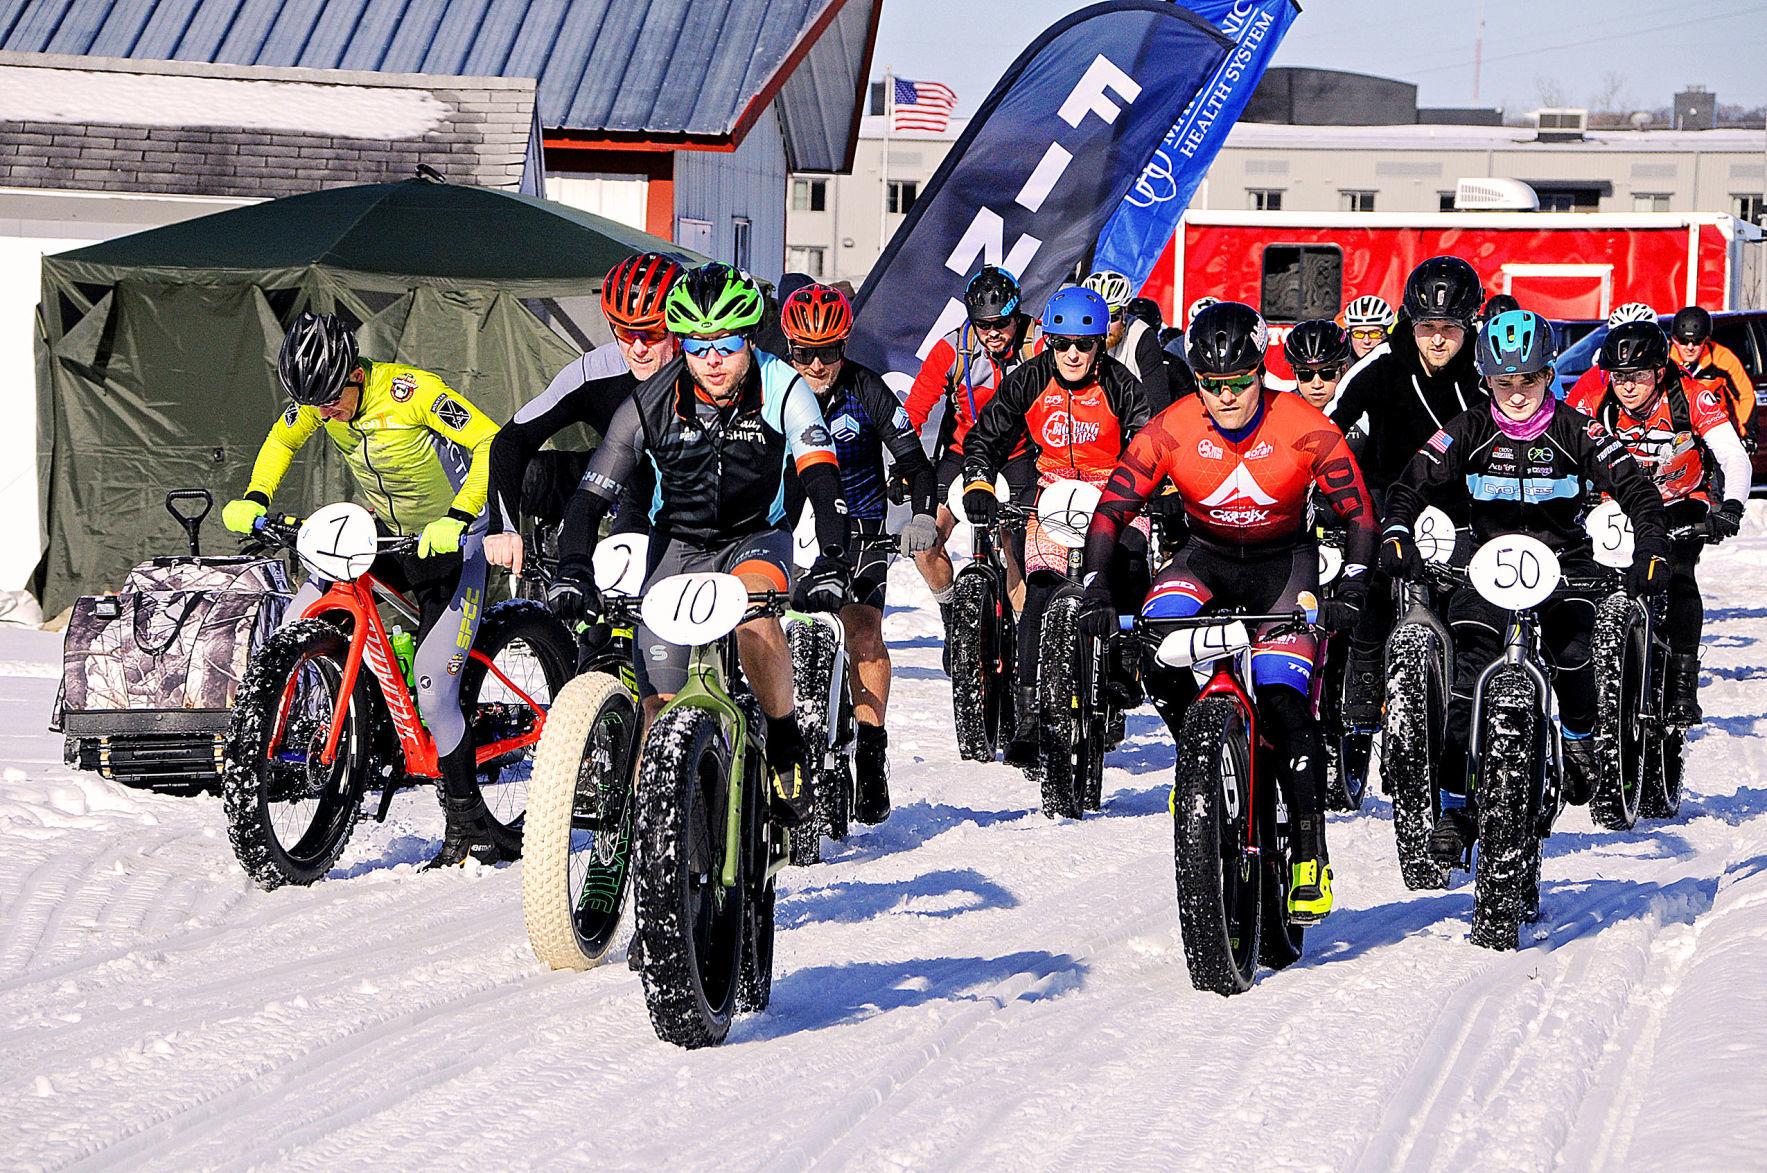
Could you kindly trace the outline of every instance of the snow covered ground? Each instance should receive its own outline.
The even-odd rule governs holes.
[[[61,766],[60,739],[43,731],[58,674],[59,636],[29,631],[0,634],[0,1163],[14,1169],[986,1168],[1725,1170],[1767,1167],[1767,808],[1760,680],[1767,677],[1767,517],[1755,513],[1745,536],[1706,558],[1705,728],[1692,743],[1682,818],[1622,835],[1594,830],[1585,812],[1571,809],[1545,847],[1543,919],[1531,947],[1503,956],[1469,946],[1470,887],[1412,895],[1399,880],[1386,802],[1330,823],[1340,908],[1308,938],[1308,959],[1232,1000],[1192,990],[1179,948],[1166,798],[1172,752],[1151,710],[1131,717],[1131,739],[1109,764],[1104,814],[1057,825],[1035,812],[1036,792],[1015,770],[957,761],[932,612],[910,566],[898,565],[889,634],[898,665],[891,721],[896,814],[830,851],[834,862],[783,875],[773,1008],[739,1021],[724,1048],[688,1053],[656,1041],[623,950],[591,974],[544,972],[528,952],[520,908],[520,866],[417,874],[440,837],[440,813],[429,793],[402,795],[387,825],[363,824],[335,876],[310,890],[255,891],[230,855],[218,799],[143,795]]]

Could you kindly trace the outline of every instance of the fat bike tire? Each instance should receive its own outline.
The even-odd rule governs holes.
[[[528,939],[536,957],[551,968],[583,971],[602,963],[616,936],[630,878],[632,845],[631,754],[637,743],[639,716],[632,694],[618,677],[592,671],[569,681],[554,698],[535,759],[524,836],[522,903]]]
[[[1009,726],[1013,715],[1004,709],[1002,694],[994,675],[999,658],[999,641],[1011,638],[1001,612],[1007,605],[988,574],[960,574],[956,579],[950,630],[950,666],[956,733],[960,756],[966,760],[990,762],[995,761],[1002,728]]]
[[[813,813],[809,821],[791,832],[791,858],[793,865],[808,866],[820,862],[820,842],[824,835],[835,838],[838,796],[832,791],[835,782],[829,736],[830,720],[839,716],[829,709],[831,678],[836,657],[832,633],[818,620],[789,622],[785,628],[791,654],[795,714],[806,755],[806,774],[812,787]]]
[[[1590,815],[1597,826],[1607,830],[1630,830],[1639,818],[1642,797],[1650,779],[1660,773],[1662,744],[1653,737],[1642,716],[1647,689],[1648,627],[1640,608],[1621,592],[1604,598],[1597,611],[1591,644],[1597,684],[1597,713],[1593,737],[1598,770],[1590,800]]]
[[[1392,803],[1397,853],[1404,882],[1409,890],[1446,889],[1450,871],[1429,854],[1428,843],[1440,813],[1436,774],[1441,759],[1447,697],[1437,634],[1422,624],[1402,624],[1390,639],[1387,658],[1388,672],[1381,756],[1382,784]]]
[[[1678,728],[1664,734],[1659,755],[1654,755],[1654,769],[1647,779],[1641,803],[1641,817],[1656,819],[1671,819],[1678,815],[1681,803],[1685,744],[1685,733]]]
[[[737,1008],[745,1012],[763,1012],[770,1004],[775,932],[775,877],[768,874],[768,791],[761,766],[765,745],[758,739],[751,739],[745,759],[745,784],[743,813],[745,872],[742,882],[749,890],[744,906],[742,956],[738,977]],[[764,728],[762,709],[752,694],[738,700],[752,729]]]
[[[1520,926],[1537,909],[1539,852],[1536,778],[1543,765],[1543,742],[1535,683],[1518,669],[1504,669],[1489,677],[1482,705],[1479,774],[1477,780],[1478,842],[1474,879],[1474,908],[1470,938],[1475,945],[1498,950],[1517,949]]]
[[[1194,987],[1227,996],[1250,989],[1258,965],[1263,871],[1259,858],[1249,851],[1251,750],[1247,726],[1240,708],[1227,697],[1210,697],[1193,704],[1184,721],[1171,804],[1174,820],[1175,866],[1180,925],[1187,966]]]
[[[286,885],[310,885],[325,876],[346,847],[358,816],[362,797],[374,769],[375,726],[381,715],[366,667],[358,673],[333,762],[328,767],[319,761],[341,688],[349,642],[335,625],[323,619],[306,619],[284,627],[267,640],[252,659],[236,697],[224,744],[222,793],[231,844],[242,866],[259,887],[269,890]]]
[[[723,725],[708,711],[684,706],[662,714],[646,736],[636,792],[638,848],[634,900],[642,960],[640,970],[652,1026],[660,1039],[689,1049],[715,1045],[725,1039],[737,1004],[745,912],[743,884],[721,887],[732,755]]]
[[[1040,643],[1043,655],[1038,675],[1041,727],[1041,810],[1045,817],[1078,819],[1083,816],[1082,796],[1084,760],[1088,750],[1088,716],[1082,700],[1084,666],[1079,663],[1081,653],[1077,628],[1080,599],[1074,594],[1062,594],[1051,600],[1043,616]]]
[[[472,646],[508,680],[507,684],[475,657],[467,657],[460,674],[460,704],[470,721],[476,747],[528,733],[576,671],[577,644],[545,604],[526,599],[507,600],[488,608]],[[524,828],[538,741],[479,764],[479,784],[491,818],[509,832],[520,834]],[[508,686],[518,687],[541,709],[539,714]]]

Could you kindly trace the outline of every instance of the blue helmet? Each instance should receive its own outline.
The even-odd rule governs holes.
[[[1042,330],[1047,335],[1070,337],[1106,336],[1109,330],[1110,310],[1103,296],[1091,289],[1079,285],[1059,290],[1047,303],[1041,319]]]
[[[1484,376],[1534,373],[1551,367],[1557,354],[1552,328],[1544,318],[1532,311],[1510,310],[1499,314],[1486,323],[1478,337],[1475,355],[1477,370]]]

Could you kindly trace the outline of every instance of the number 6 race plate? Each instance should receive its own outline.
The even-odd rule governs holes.
[[[670,576],[654,584],[645,593],[640,609],[644,624],[665,642],[685,647],[695,647],[717,640],[734,629],[741,621],[748,608],[748,590],[742,580],[733,575],[717,573],[695,573]]]
[[[1468,567],[1468,577],[1481,596],[1494,605],[1507,610],[1525,610],[1536,606],[1552,593],[1560,580],[1560,567],[1556,555],[1542,542],[1527,535],[1513,534],[1492,539],[1477,549]]]

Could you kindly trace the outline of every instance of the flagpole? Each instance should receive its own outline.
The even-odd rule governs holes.
[[[889,194],[888,172],[891,124],[893,120],[893,100],[894,80],[890,68],[886,66],[884,81],[884,120],[880,172],[882,179],[881,186],[879,247],[873,265],[880,259],[888,238],[887,225]]]

